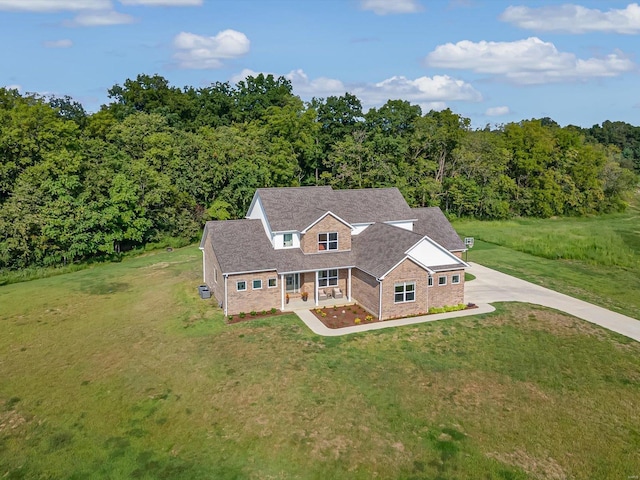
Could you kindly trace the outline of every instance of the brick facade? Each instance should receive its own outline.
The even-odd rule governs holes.
[[[204,247],[204,261],[205,283],[208,286],[218,305],[222,305],[224,301],[224,278],[220,266],[211,246],[211,242],[209,238],[207,238]]]
[[[464,303],[464,270],[460,270],[443,272],[438,272],[433,275],[433,286],[429,288],[429,308],[435,307],[450,306],[456,305]],[[446,285],[443,286],[439,285],[438,277],[447,277]],[[458,284],[452,284],[452,277],[455,275],[459,275],[460,283]]]
[[[280,278],[276,271],[274,271],[236,275],[230,275],[227,280],[227,314],[234,315],[243,312],[248,314],[252,311],[270,310],[272,308],[280,308],[281,304],[281,291]],[[237,281],[246,280],[246,291],[237,291]],[[262,289],[253,289],[253,280],[262,280]],[[268,288],[268,278],[277,278],[276,283],[276,287]]]
[[[319,252],[318,247],[318,233],[338,232],[338,250],[333,251],[346,251],[351,250],[351,230],[348,226],[341,222],[331,215],[328,215],[307,231],[305,234],[301,235],[300,246],[301,250],[306,254],[317,253],[324,253],[329,254],[329,252]]]
[[[379,282],[372,276],[356,268],[352,268],[352,275],[351,283],[352,291],[352,300],[356,301],[366,309],[377,317],[379,314]]]
[[[384,278],[382,289],[382,320],[420,314],[428,312],[428,277],[427,272],[421,267],[409,259],[405,259]],[[415,300],[403,303],[395,303],[395,284],[403,282],[415,282]]]

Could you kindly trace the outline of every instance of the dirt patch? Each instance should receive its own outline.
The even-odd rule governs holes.
[[[7,432],[16,430],[23,425],[27,423],[27,420],[21,415],[17,412],[13,410],[5,412],[0,412],[0,433],[7,431]]]
[[[503,463],[521,468],[536,479],[545,480],[563,480],[568,478],[561,466],[552,457],[542,458],[537,458],[522,450],[517,450],[511,453],[488,453],[487,456],[495,459]]]
[[[333,329],[341,328],[369,323],[377,321],[377,317],[371,314],[358,304],[351,304],[340,306],[329,306],[312,309],[311,313],[323,323],[326,327]]]

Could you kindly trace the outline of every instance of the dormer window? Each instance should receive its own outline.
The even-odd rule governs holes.
[[[318,251],[322,251],[337,250],[338,248],[338,232],[328,232],[326,233],[318,233]]]
[[[291,233],[285,233],[283,236],[283,245],[285,248],[294,246],[293,245],[293,234]]]

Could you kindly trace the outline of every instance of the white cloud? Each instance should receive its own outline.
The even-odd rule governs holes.
[[[554,6],[545,6],[538,8],[531,8],[524,6],[510,6],[501,14],[500,19],[504,21],[515,25],[521,28],[539,31],[552,31],[578,34],[590,32],[600,32],[626,34],[640,34],[640,6],[635,2],[622,9],[611,9],[605,12],[597,9],[590,9],[579,5],[569,4]]]
[[[485,115],[490,116],[501,116],[509,114],[511,112],[508,106],[500,106],[496,107],[492,107],[488,108],[485,112]]]
[[[332,96],[341,96],[348,92],[357,96],[361,101],[364,107],[375,107],[383,105],[390,99],[402,99],[419,105],[426,111],[433,109],[440,110],[446,108],[446,101],[466,101],[475,102],[482,101],[482,95],[469,84],[463,81],[446,76],[422,77],[412,80],[402,76],[395,76],[377,83],[345,83],[340,80],[327,77],[318,77],[311,80],[303,70],[299,69],[284,75],[292,84],[294,93],[304,99],[309,100],[314,97],[321,98]],[[229,79],[233,84],[250,76],[257,76],[257,72],[247,69]]]
[[[46,41],[42,44],[47,48],[69,48],[73,46],[73,42],[69,39],[59,39],[61,40]]]
[[[250,46],[250,41],[244,33],[229,29],[220,32],[215,36],[202,36],[186,32],[179,33],[174,39],[173,44],[176,51],[173,58],[177,61],[180,68],[189,69],[203,69],[220,68],[222,65],[222,60],[234,58],[241,56],[249,52]]]
[[[119,0],[121,4],[126,5],[156,6],[200,6],[203,4],[203,0]]]
[[[125,24],[129,24],[134,22],[134,18],[130,15],[117,12],[113,10],[109,10],[107,11],[90,11],[79,13],[73,20],[62,22],[66,26],[85,26],[89,27],[98,26],[105,26]]]
[[[361,9],[373,11],[377,15],[397,14],[414,13],[421,11],[422,7],[417,0],[361,0]]]
[[[433,51],[428,54],[425,60],[428,65],[443,68],[466,69],[479,73],[484,73],[503,78],[518,84],[537,84],[583,80],[596,77],[613,77],[635,69],[636,65],[619,51],[600,58],[579,59],[573,53],[559,52],[553,43],[543,41],[536,37],[510,42],[474,42],[466,40],[454,44],[450,43],[440,45]]]
[[[91,9],[110,9],[112,5],[110,0],[0,0],[0,10],[24,11],[39,12],[72,11],[77,11]]]

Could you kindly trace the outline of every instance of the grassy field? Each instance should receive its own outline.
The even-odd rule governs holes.
[[[200,282],[200,251],[191,247],[150,255],[51,278],[0,287],[0,478],[17,479],[330,479],[565,479],[627,479],[640,474],[640,344],[576,319],[529,305],[502,304],[494,314],[334,338],[316,337],[293,315],[227,326],[214,302],[199,300],[196,287]]]
[[[461,236],[473,236],[477,241],[468,255],[468,259],[484,265],[633,317],[640,319],[640,199],[636,198],[626,213],[591,217],[540,219],[523,219],[487,222],[462,220],[453,224]]]

